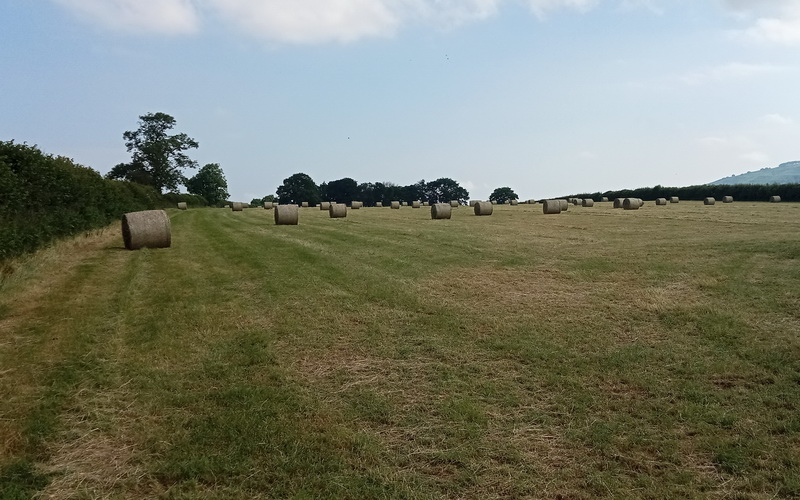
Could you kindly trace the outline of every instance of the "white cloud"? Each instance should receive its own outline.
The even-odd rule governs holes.
[[[800,13],[796,17],[782,18],[761,18],[757,20],[753,26],[743,32],[746,37],[757,42],[764,42],[788,45],[800,45]]]
[[[760,150],[761,145],[749,137],[744,135],[734,135],[730,136],[710,136],[699,139],[698,143],[707,151],[721,157],[733,155],[732,157],[743,160],[760,164],[764,164],[769,162],[770,156],[766,153]]]
[[[496,14],[503,0],[397,0],[397,6],[405,19],[420,19],[438,24],[443,24],[449,26],[455,26],[487,18]]]
[[[752,42],[788,45],[800,45],[800,3],[796,0],[724,0],[724,4],[742,18],[752,21],[750,27],[733,32],[736,36]]]
[[[528,0],[528,4],[531,10],[539,17],[544,17],[547,11],[555,10],[563,8],[567,8],[583,12],[590,10],[600,1],[598,0]]]
[[[698,140],[701,145],[709,149],[719,151],[737,151],[742,154],[757,148],[756,144],[749,136],[741,135],[721,136],[710,136],[704,137]]]
[[[88,21],[109,29],[116,30],[142,32],[140,31],[168,34],[185,34],[195,32],[199,26],[198,12],[189,0],[53,0],[57,3],[67,8]]]
[[[786,117],[777,113],[770,113],[772,114],[767,114],[760,117],[760,121],[768,124],[783,125],[790,125],[794,123],[793,119],[789,117]]]
[[[488,18],[497,14],[503,5],[514,3],[525,5],[539,18],[543,18],[547,13],[561,9],[583,12],[589,11],[605,0],[51,0],[89,21],[109,29],[136,32],[175,34],[193,33],[200,28],[200,20],[211,21],[218,18],[251,36],[281,43],[299,43],[348,42],[363,38],[391,36],[404,25],[419,22],[431,25],[451,27]],[[643,6],[655,11],[653,0],[613,0],[622,7]]]
[[[272,0],[268,2],[257,0],[206,0],[208,5],[227,20],[242,28],[248,33],[262,38],[289,43],[315,43],[332,40],[343,42],[352,41],[363,37],[384,36],[393,34],[400,21],[396,14],[381,0]]]
[[[727,81],[733,79],[747,78],[759,75],[780,72],[789,69],[785,67],[768,64],[752,64],[746,63],[735,62],[708,68],[708,69],[687,74],[678,77],[678,80],[689,85],[697,85],[717,81]]]
[[[728,138],[722,137],[713,136],[709,136],[698,139],[699,143],[704,146],[709,147],[725,146],[730,142]]]
[[[759,151],[752,151],[740,155],[741,159],[755,163],[761,165],[767,164],[770,160],[770,156],[766,153]]]

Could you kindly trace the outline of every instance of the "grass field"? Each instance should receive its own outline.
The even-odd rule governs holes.
[[[451,220],[431,220],[428,209],[361,209],[335,220],[317,209],[301,209],[300,226],[274,226],[271,210],[171,210],[173,246],[167,250],[124,251],[118,225],[55,246],[9,266],[0,288],[0,498],[421,498],[764,498],[800,496],[800,204],[737,203],[707,207],[696,201],[656,208],[651,201],[639,211],[612,210],[610,202],[546,217],[539,206],[498,206],[491,217],[475,217],[469,208],[456,209]]]

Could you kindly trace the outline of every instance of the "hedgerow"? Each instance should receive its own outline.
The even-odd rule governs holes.
[[[129,182],[104,179],[97,171],[78,164],[68,158],[44,153],[38,147],[6,141],[0,141],[0,262],[37,249],[55,240],[107,225],[114,220],[118,220],[124,212],[157,208],[172,202],[150,187]]]

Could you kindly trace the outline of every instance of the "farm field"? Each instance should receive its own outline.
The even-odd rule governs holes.
[[[63,242],[13,264],[0,284],[0,498],[427,498],[768,498],[800,495],[800,204],[686,202],[657,208],[651,200],[639,211],[613,210],[609,202],[544,216],[540,205],[496,206],[492,216],[477,218],[469,207],[454,208],[452,220],[431,220],[429,208],[362,208],[336,220],[315,208],[301,209],[299,226],[274,226],[272,210],[172,209],[172,248],[127,252],[118,225]]]

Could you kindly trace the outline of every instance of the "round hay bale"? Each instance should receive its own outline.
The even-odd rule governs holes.
[[[242,211],[243,209],[243,203],[239,202],[233,202],[232,205],[232,211]]]
[[[421,206],[421,202],[419,201],[413,201],[411,207],[414,208],[420,208]]]
[[[489,202],[480,201],[475,204],[474,208],[474,212],[476,216],[492,215],[493,211],[493,204]],[[451,206],[452,208],[452,201]]]
[[[510,199],[510,205],[513,206],[517,206],[519,203],[520,202],[516,199],[512,199],[511,201]]]
[[[392,201],[390,207],[391,205],[391,209],[400,209],[401,205],[402,204],[398,201]]]
[[[329,203],[329,214],[330,218],[341,218],[346,217],[347,213],[347,207],[345,204],[335,203]]]
[[[404,202],[401,203],[401,205],[405,207],[406,206],[408,206],[408,203],[404,201]]]
[[[457,200],[451,200],[449,203],[452,208],[457,208],[459,205],[459,201]]]
[[[363,207],[363,202],[359,201],[352,201],[351,204],[351,209],[359,209]]]
[[[187,203],[185,202],[178,202],[177,204],[177,208],[181,210],[187,210]]]
[[[568,210],[568,206],[569,206],[568,200],[564,199],[561,199],[557,201],[559,201],[561,210],[563,212]]]
[[[703,202],[705,206],[706,205],[714,205],[715,203],[715,198],[711,197],[706,197]]]
[[[624,200],[623,198],[615,198],[614,202],[613,203],[613,208],[623,208],[623,204]]]
[[[593,207],[594,203],[594,200],[592,199],[583,199],[582,202],[582,206],[585,207]]]
[[[667,205],[667,201],[666,198],[658,198],[655,200],[655,204],[658,206],[663,206]]]
[[[675,204],[679,203],[679,197],[675,196],[671,196],[673,197],[670,197],[670,203]]]
[[[572,204],[576,206],[578,206],[582,204],[582,199],[577,198],[573,198],[572,200]]]
[[[543,205],[543,214],[559,214],[562,212],[561,207],[562,206],[561,201],[563,200],[544,200]]]
[[[227,204],[222,208],[227,209],[231,208],[231,205]]]
[[[272,202],[264,202],[263,204],[263,208],[266,209],[273,209],[274,203]]]
[[[770,197],[769,201],[772,203],[782,202],[781,201],[781,197],[777,195],[774,195]]]
[[[641,200],[637,198],[625,198],[623,201],[623,210],[638,210],[642,205]]]
[[[303,201],[305,202],[301,202],[301,207],[304,208],[308,208],[309,206],[309,202]]]
[[[326,201],[322,201],[324,202],[320,202],[319,207],[321,211],[325,211],[329,210],[331,203]]]
[[[470,200],[469,202],[469,206],[472,207],[476,206],[474,205],[479,201],[477,200]]]
[[[723,196],[722,200],[724,204],[725,203],[732,203],[733,201],[733,197],[731,196]]]
[[[495,201],[493,201],[489,202],[493,205],[496,205],[497,203],[496,199]]]
[[[123,215],[121,220],[123,240],[127,250],[134,250],[144,248],[167,248],[171,246],[171,230],[170,219],[164,210],[148,210],[146,211],[131,212]]]
[[[422,206],[425,207],[430,206],[430,203],[428,202],[422,202]]]
[[[276,226],[277,225],[298,225],[299,221],[299,209],[297,205],[292,204],[288,205],[279,205],[275,207],[274,216]]]
[[[383,206],[382,202],[379,201],[375,203],[375,207],[383,207]]]
[[[609,200],[609,198],[607,197],[601,197],[601,202],[608,202]]]
[[[451,219],[452,207],[447,203],[437,203],[432,205],[431,206],[431,219]]]

